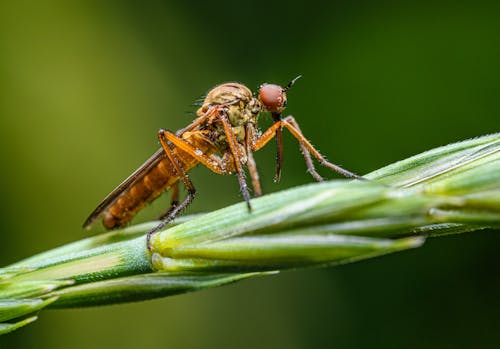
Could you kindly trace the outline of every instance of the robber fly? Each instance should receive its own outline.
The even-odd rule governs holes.
[[[161,223],[148,233],[148,245],[151,234],[159,230],[171,221],[191,203],[195,196],[196,189],[186,173],[200,163],[219,175],[236,173],[241,192],[249,210],[251,212],[250,196],[244,173],[244,167],[248,168],[255,196],[260,196],[262,192],[253,153],[263,147],[275,136],[277,143],[276,168],[275,181],[280,179],[283,153],[282,136],[282,129],[286,128],[298,141],[309,172],[319,182],[323,178],[316,172],[312,159],[316,158],[321,164],[349,178],[360,178],[359,176],[327,161],[303,135],[293,116],[281,117],[288,101],[286,94],[300,76],[284,87],[273,84],[261,84],[257,99],[246,86],[234,82],[226,83],[216,86],[207,94],[202,105],[196,112],[197,117],[191,124],[175,133],[161,129],[157,132],[161,147],[140,167],[106,197],[89,216],[82,226],[90,227],[98,218],[102,217],[105,228],[110,229],[126,226],[140,210],[167,190],[172,189],[171,207],[160,217]],[[275,123],[261,134],[257,126],[259,115],[263,112],[270,112]],[[179,198],[179,181],[187,188],[187,195],[180,203]]]

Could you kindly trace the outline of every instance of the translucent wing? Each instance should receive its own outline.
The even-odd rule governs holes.
[[[167,156],[161,147],[159,150],[154,153],[151,157],[134,172],[110,193],[104,199],[88,217],[83,224],[83,227],[86,228],[90,227],[120,196],[124,192],[130,188],[141,179],[153,168]]]

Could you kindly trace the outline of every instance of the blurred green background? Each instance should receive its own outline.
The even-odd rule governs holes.
[[[157,128],[179,129],[189,123],[196,108],[192,103],[217,83],[235,80],[255,89],[263,82],[285,83],[300,73],[304,76],[289,93],[288,111],[298,119],[305,135],[331,160],[361,174],[435,146],[498,131],[500,110],[500,2],[368,2],[332,1],[240,2],[223,0],[215,2],[107,1],[3,1],[0,5],[0,135],[1,167],[0,196],[1,261],[2,266],[33,254],[87,236],[80,224],[99,201],[157,149]],[[240,348],[379,347],[389,348],[500,347],[498,231],[484,231],[471,234],[429,240],[423,248],[364,262],[328,269],[291,272],[192,294],[134,304],[97,308],[42,312],[38,322],[0,339],[1,348],[99,348],[118,347],[207,348],[236,347]],[[286,135],[283,182],[274,184],[274,144],[256,154],[265,193],[311,182],[296,144]],[[215,175],[203,167],[191,172],[199,194],[189,213],[209,211],[241,200],[236,178]],[[155,217],[168,205],[168,195],[136,218],[136,222]],[[262,126],[270,125],[270,118],[263,118]]]

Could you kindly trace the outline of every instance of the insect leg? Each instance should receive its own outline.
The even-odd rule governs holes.
[[[360,179],[364,178],[343,168],[330,162],[318,152],[310,142],[305,138],[300,130],[292,124],[298,125],[293,116],[289,116],[282,120],[281,121],[282,127],[286,127],[295,138],[318,160],[320,164],[346,177]]]
[[[307,149],[303,143],[299,139],[299,143],[301,150],[301,151],[304,157],[308,171],[316,181],[322,181],[324,180],[321,176],[316,170],[313,163],[310,152]],[[290,122],[302,135],[302,131],[301,131],[299,126],[295,119],[292,117],[288,117],[284,119]]]
[[[252,147],[252,143],[255,136],[255,129],[252,123],[248,123],[246,127],[246,139],[245,141],[247,157],[247,164],[252,182],[253,187],[255,196],[261,196],[262,192],[260,183],[259,176],[256,165],[253,155]]]
[[[257,139],[252,148],[255,151],[259,150],[267,144],[275,135],[276,129],[286,127],[299,142],[309,171],[314,178],[319,181],[322,180],[321,176],[315,171],[310,154],[311,154],[323,165],[347,177],[361,179],[363,178],[341,167],[327,161],[303,135],[299,128],[293,125],[298,125],[294,118],[291,115],[282,120],[279,120],[272,125]]]
[[[282,132],[282,128],[280,127],[276,129],[275,134],[277,144],[276,163],[276,169],[274,181],[278,183],[281,177],[281,170],[283,157],[283,153]]]
[[[172,190],[172,196],[170,206],[164,213],[159,216],[159,220],[162,220],[169,216],[170,212],[176,208],[174,207],[177,207],[179,203],[179,181],[178,181],[173,184],[171,188]]]
[[[231,125],[224,110],[220,110],[219,115],[219,119],[223,126],[231,152],[232,153],[236,169],[241,192],[247,205],[248,210],[251,211],[250,196],[246,182],[244,177],[244,173],[242,168],[241,159],[237,146],[237,141],[232,129]]]
[[[162,221],[159,225],[154,228],[147,233],[147,246],[150,251],[151,249],[150,240],[153,233],[157,232],[170,222],[180,213],[191,203],[195,196],[196,191],[194,186],[185,172],[178,160],[176,156],[175,156],[165,138],[166,131],[160,129],[158,132],[158,137],[161,144],[167,156],[175,170],[177,174],[180,178],[188,190],[188,194],[186,198],[179,204],[172,208],[166,217]]]
[[[275,135],[275,133],[277,129],[282,127],[281,123],[281,119],[272,125],[253,143],[252,148],[253,151],[257,151],[266,145]]]
[[[179,137],[175,134],[169,131],[163,131],[163,137],[170,142],[180,149],[184,151],[197,160],[205,166],[214,172],[218,174],[225,174],[227,173],[224,167],[222,160],[214,154],[208,155],[204,154],[199,150],[197,150],[194,146],[187,142],[183,139]]]
[[[256,151],[260,149],[266,145],[277,133],[277,129],[282,129],[283,125],[281,118],[272,125],[261,135],[259,139],[257,139],[252,149]],[[299,144],[303,155],[305,160],[308,171],[313,177],[317,181],[323,181],[323,178],[319,175],[315,169],[312,161],[311,156],[307,148],[299,139]],[[297,123],[295,123],[297,129],[299,129]]]

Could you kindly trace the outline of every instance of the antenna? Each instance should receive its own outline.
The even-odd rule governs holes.
[[[294,85],[296,81],[302,77],[302,75],[299,75],[296,77],[288,83],[285,87],[284,89],[283,87],[283,92],[286,92],[287,91]]]

